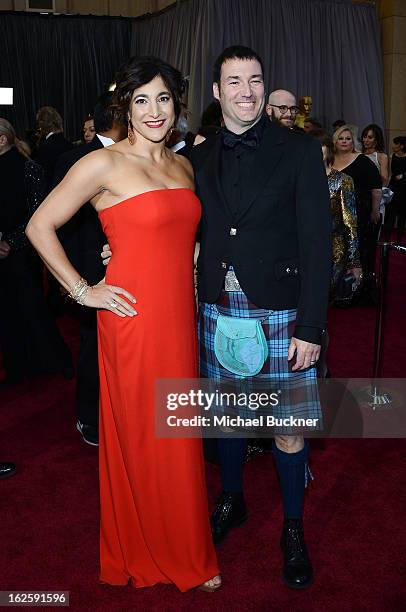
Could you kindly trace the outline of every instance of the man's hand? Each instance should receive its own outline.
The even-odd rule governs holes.
[[[292,371],[304,370],[315,365],[319,358],[321,349],[320,345],[311,343],[292,337],[288,353],[288,361],[291,361],[294,357],[296,352],[296,360],[292,367]]]
[[[10,246],[9,245],[6,241],[0,240],[0,259],[2,259],[6,258],[9,254],[10,250]]]
[[[109,264],[112,254],[109,244],[105,244],[102,251],[101,256],[103,260],[103,265],[107,266]]]

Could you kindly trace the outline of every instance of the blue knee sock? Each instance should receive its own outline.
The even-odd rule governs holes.
[[[220,462],[222,486],[224,491],[233,492],[242,492],[243,485],[242,478],[243,466],[247,449],[247,438],[218,438],[218,447]]]
[[[309,445],[306,440],[304,447],[301,451],[294,453],[287,453],[278,449],[275,442],[273,442],[273,455],[275,460],[280,482],[284,512],[285,518],[298,519],[303,517],[304,492],[307,484],[308,468]]]

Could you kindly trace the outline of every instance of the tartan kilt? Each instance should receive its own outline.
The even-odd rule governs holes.
[[[236,291],[230,292],[222,291],[219,299],[216,304],[200,303],[198,320],[200,377],[209,379],[215,384],[227,385],[241,393],[280,393],[278,405],[273,407],[267,406],[264,414],[271,414],[276,418],[318,419],[317,425],[308,431],[317,431],[322,429],[322,419],[317,380],[317,368],[312,367],[305,370],[292,372],[287,358],[289,346],[294,331],[297,313],[296,309],[282,310],[272,310],[262,309],[250,302],[244,293]],[[231,317],[260,319],[268,347],[268,356],[259,374],[249,377],[242,377],[227,370],[220,364],[215,354],[214,343],[218,314]],[[246,405],[233,407],[233,413],[245,418],[256,417],[263,409],[253,409]],[[273,434],[292,434],[298,431],[283,426],[273,429]],[[216,409],[219,413],[227,409],[216,405]]]

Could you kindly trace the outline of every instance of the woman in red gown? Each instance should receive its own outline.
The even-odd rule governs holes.
[[[127,116],[129,128],[128,139],[90,154],[78,162],[32,217],[27,230],[28,236],[53,274],[79,303],[98,309],[100,385],[100,413],[101,581],[116,585],[150,586],[157,583],[174,583],[182,592],[199,585],[204,590],[215,591],[221,583],[210,531],[201,440],[155,437],[155,380],[162,378],[197,378],[197,354],[193,281],[193,255],[196,231],[200,216],[200,203],[193,191],[193,172],[188,161],[165,148],[165,138],[179,115],[182,84],[181,73],[156,58],[132,58],[117,75],[116,98],[118,110]],[[69,263],[54,231],[67,221],[89,199],[95,207],[114,253],[104,281],[90,288]]]

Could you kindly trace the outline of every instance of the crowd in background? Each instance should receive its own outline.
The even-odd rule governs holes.
[[[25,237],[24,228],[35,209],[56,184],[56,167],[59,158],[75,147],[90,143],[96,136],[93,114],[86,115],[82,123],[80,140],[72,143],[63,134],[63,119],[55,108],[46,106],[39,109],[36,116],[36,131],[27,132],[25,141],[18,139],[9,121],[0,118],[0,170],[3,178],[0,200],[0,273],[3,287],[7,287],[8,300],[0,303],[0,345],[6,377],[2,385],[15,383],[41,372],[61,372],[68,377],[73,375],[71,355],[54,322],[54,316],[66,308],[60,289],[50,275],[45,283],[42,264]],[[378,125],[371,124],[362,129],[359,142],[357,127],[339,118],[328,131],[317,118],[310,115],[312,102],[310,96],[303,96],[297,104],[295,94],[284,90],[276,90],[269,95],[266,112],[271,120],[299,134],[306,133],[318,139],[322,147],[331,198],[333,229],[333,264],[331,300],[340,306],[354,303],[371,304],[376,300],[375,257],[378,238],[403,240],[406,215],[406,136],[396,136],[391,144],[392,154],[388,157],[382,130]],[[189,132],[187,112],[183,112],[167,146],[181,153],[217,133],[223,127],[219,103],[213,102],[204,113],[197,133]],[[44,286],[47,291],[47,301],[44,296]]]

